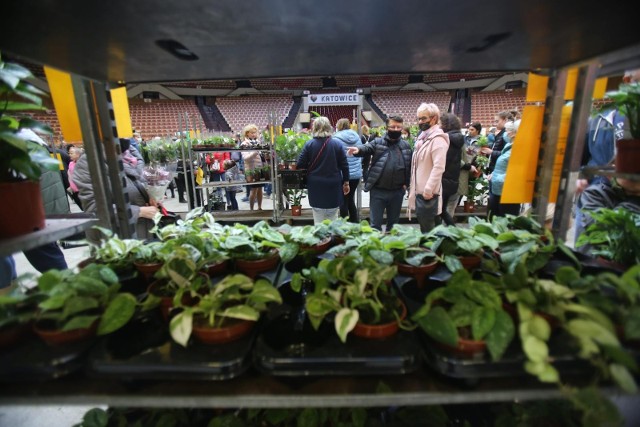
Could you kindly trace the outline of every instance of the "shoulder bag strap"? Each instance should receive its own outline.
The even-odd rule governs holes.
[[[320,156],[324,150],[331,137],[329,135],[325,141],[322,146],[320,150],[307,170],[307,175],[312,171]]]
[[[150,200],[149,196],[146,190],[142,185],[137,179],[134,175],[126,174],[127,176],[134,185],[144,199],[145,203],[149,204]]]

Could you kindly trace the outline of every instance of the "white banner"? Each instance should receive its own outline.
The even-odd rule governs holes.
[[[345,93],[339,94],[333,93],[335,94],[312,94],[308,96],[308,106],[329,105],[357,105],[360,103],[359,98],[359,94],[355,93]]]

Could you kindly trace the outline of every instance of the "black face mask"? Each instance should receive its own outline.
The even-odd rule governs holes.
[[[419,126],[420,130],[423,131],[427,131],[431,126],[432,125],[428,122],[424,123],[420,123]]]
[[[387,131],[387,134],[390,139],[395,140],[400,139],[402,131],[392,130],[388,130],[390,131]]]

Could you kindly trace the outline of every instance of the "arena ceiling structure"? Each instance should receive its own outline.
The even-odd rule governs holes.
[[[534,71],[563,67],[617,50],[637,47],[640,42],[636,16],[632,13],[604,13],[600,2],[588,0],[579,3],[548,0],[517,2],[510,0],[442,2],[430,0],[366,1],[325,0],[320,2],[292,0],[217,0],[187,0],[171,2],[117,0],[97,2],[74,0],[66,1],[10,0],[3,3],[3,24],[0,28],[0,50],[39,64],[45,64],[92,80],[131,83],[218,79],[246,79],[271,77],[444,72]],[[620,63],[618,70],[628,65]]]

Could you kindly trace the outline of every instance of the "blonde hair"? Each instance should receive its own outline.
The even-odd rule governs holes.
[[[437,105],[433,103],[423,103],[418,107],[417,111],[417,115],[418,114],[423,111],[428,112],[426,113],[430,116],[435,116],[439,121],[441,113]]]
[[[362,125],[361,129],[363,134],[367,134],[368,136],[370,129],[368,125],[364,124],[365,125]]]
[[[327,117],[322,116],[316,118],[313,123],[312,132],[312,136],[317,137],[327,137],[332,135],[333,129],[329,120]]]
[[[345,118],[340,118],[336,124],[336,130],[339,131],[343,130],[350,129],[350,124],[349,119]]]
[[[247,124],[243,129],[242,134],[243,138],[247,138],[247,134],[252,131],[255,130],[257,133],[258,129],[257,125],[253,124]]]

